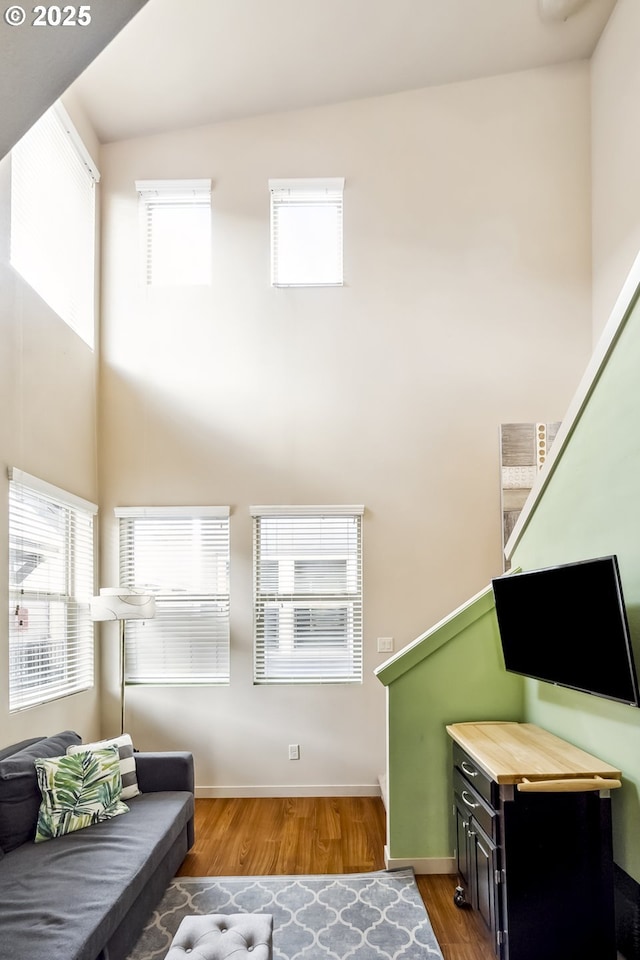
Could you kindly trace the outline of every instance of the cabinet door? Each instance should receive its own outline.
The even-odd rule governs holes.
[[[468,888],[471,880],[469,865],[469,817],[467,813],[456,804],[454,808],[455,810],[456,834],[456,851],[457,871],[461,880]],[[466,892],[470,895],[470,890]]]
[[[594,792],[540,793],[516,792],[512,801],[504,803],[504,912],[509,960],[592,960],[615,960],[617,953],[615,939],[615,915],[611,826],[611,800]]]
[[[499,906],[496,887],[497,869],[497,854],[496,847],[472,819],[470,826],[470,835],[472,842],[472,864],[474,879],[473,886],[475,891],[474,905],[478,910],[488,928],[495,937],[500,927],[499,920]]]

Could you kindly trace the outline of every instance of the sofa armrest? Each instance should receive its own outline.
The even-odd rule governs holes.
[[[189,752],[173,751],[171,752],[135,752],[135,756],[138,784],[142,793],[164,791],[186,791],[194,793],[194,770],[193,755]]]

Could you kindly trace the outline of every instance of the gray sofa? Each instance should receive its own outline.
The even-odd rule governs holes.
[[[33,758],[62,756],[69,744],[82,742],[73,731],[27,741],[0,750],[0,960],[125,960],[151,913],[194,841],[194,782],[192,754],[184,752],[135,753],[136,771],[141,795],[126,800],[129,812],[45,842],[33,842],[40,797]]]

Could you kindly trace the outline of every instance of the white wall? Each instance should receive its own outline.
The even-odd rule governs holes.
[[[8,467],[16,467],[93,502],[97,502],[96,384],[97,366],[94,354],[74,331],[58,318],[10,266],[10,157],[0,160],[0,505],[0,585],[0,693],[0,746],[31,736],[50,734],[66,728],[76,729],[87,741],[96,736],[100,728],[99,686],[90,691],[16,713],[9,714],[8,667],[8,601],[7,597],[8,571],[7,529]],[[82,118],[76,113],[76,119],[81,126]],[[95,150],[95,141],[87,145]]]
[[[640,249],[640,130],[637,119],[640,96],[640,58],[637,53],[640,36],[640,4],[635,0],[618,0],[591,62],[592,131],[593,289],[593,321],[595,342],[607,321],[617,297]]]
[[[201,793],[369,792],[385,764],[384,690],[371,673],[384,657],[376,653],[376,636],[394,636],[397,650],[501,572],[498,428],[502,421],[561,419],[588,359],[591,345],[589,67],[584,63],[112,144],[102,149],[104,258],[100,473],[105,585],[117,581],[115,505],[231,504],[232,678],[228,688],[128,688],[127,725],[142,748],[177,747],[193,749]],[[250,503],[365,503],[365,681],[361,686],[257,687],[252,684]],[[341,289],[275,290],[269,287],[269,177],[345,176],[345,286]],[[136,178],[211,177],[214,183],[214,279],[210,290],[147,290],[139,285]],[[117,695],[113,637],[105,636],[107,687],[103,729],[115,726]],[[286,760],[290,742],[301,743],[302,760]]]

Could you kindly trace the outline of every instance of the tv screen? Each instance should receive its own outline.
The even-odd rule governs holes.
[[[638,684],[617,559],[614,555],[502,576],[492,580],[496,612],[506,671],[637,706],[640,702]]]

